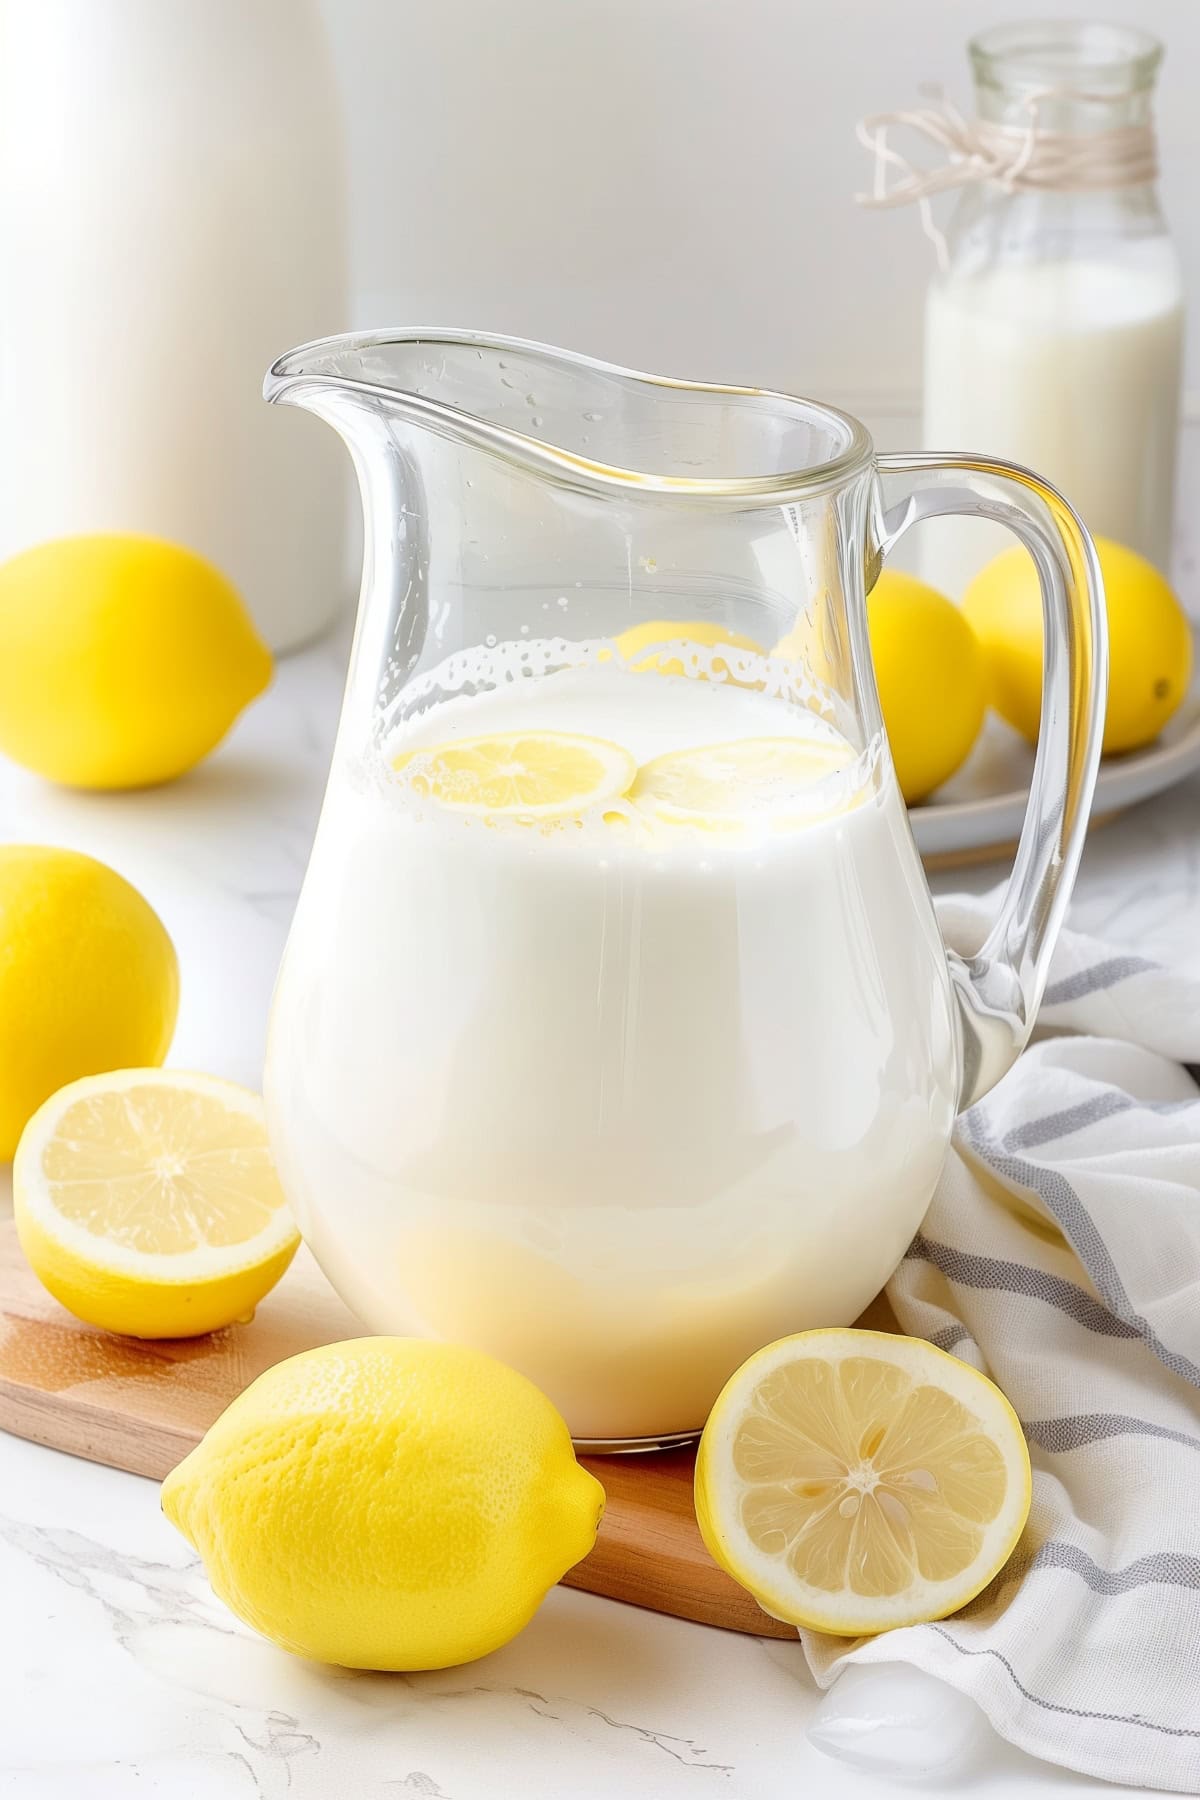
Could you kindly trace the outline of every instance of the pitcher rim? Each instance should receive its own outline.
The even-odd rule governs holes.
[[[751,501],[763,505],[785,503],[838,489],[872,461],[874,446],[868,431],[855,416],[826,402],[772,388],[708,382],[659,375],[537,340],[467,328],[404,326],[386,329],[333,334],[297,345],[273,360],[264,381],[263,394],[269,404],[286,403],[303,387],[372,396],[432,426],[439,425],[452,434],[575,487],[599,493],[649,494],[675,499]],[[454,344],[490,350],[546,354],[584,369],[661,388],[759,399],[813,412],[843,427],[848,442],[837,455],[799,470],[760,475],[699,478],[652,474],[594,460],[428,396],[385,384],[299,366],[307,359],[336,352],[357,352],[419,342]]]

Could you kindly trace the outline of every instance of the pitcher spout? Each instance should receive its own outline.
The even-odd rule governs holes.
[[[338,423],[349,406],[413,425],[518,463],[540,478],[603,494],[642,492],[685,502],[767,506],[805,498],[840,486],[869,460],[871,443],[858,422],[825,406],[762,389],[686,381],[645,374],[531,341],[446,328],[415,328],[393,332],[348,334],[307,344],[282,355],[269,370],[263,389],[268,402],[301,406]]]
[[[861,593],[837,547],[844,532],[860,538],[871,471],[871,441],[858,421],[818,403],[766,390],[649,375],[523,339],[437,327],[331,337],[295,348],[277,359],[265,379],[265,399],[314,412],[339,432],[354,462],[363,509],[365,554],[355,682],[383,666],[394,699],[462,644],[503,637],[514,616],[530,641],[590,640],[613,618],[616,595],[629,625],[643,628],[670,617],[739,619],[745,637],[803,662],[831,715],[868,716],[876,705],[868,684],[860,695],[850,644],[866,637]]]

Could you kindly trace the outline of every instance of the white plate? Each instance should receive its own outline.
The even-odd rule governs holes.
[[[917,846],[925,858],[979,859],[989,848],[1001,852],[1018,838],[1023,820],[1034,759],[1031,747],[994,714],[990,714],[970,759],[931,801],[910,809],[909,815]],[[1200,768],[1200,684],[1196,685],[1156,742],[1145,749],[1102,760],[1092,807],[1093,819],[1122,809],[1163,791]]]

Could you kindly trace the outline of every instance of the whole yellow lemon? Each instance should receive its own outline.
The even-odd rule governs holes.
[[[0,1159],[11,1159],[25,1123],[52,1093],[78,1078],[123,1067],[161,1064],[169,1048],[178,1008],[179,984],[175,950],[157,914],[134,888],[107,865],[71,850],[36,846],[0,845]]]
[[[130,535],[98,535],[50,541],[16,556],[0,567],[0,750],[24,766],[56,782],[87,788],[126,788],[167,781],[195,765],[221,740],[243,708],[267,686],[272,661],[236,591],[218,571],[190,550],[152,538]]]
[[[1152,564],[1136,552],[1105,538],[1095,540],[1105,591],[1110,657],[1106,718],[1102,746],[1105,754],[1128,751],[1153,741],[1187,693],[1192,667],[1192,639],[1186,615],[1168,582]],[[978,573],[967,590],[962,603],[983,647],[991,702],[999,713],[1033,744],[1037,741],[1040,722],[1043,646],[1043,623],[1039,581],[1032,558],[1022,546],[1015,546],[1001,553]]]
[[[545,1396],[524,1377],[478,1350],[429,1340],[371,1337],[312,1349],[271,1368],[238,1397],[162,1485],[163,1511],[201,1555],[217,1595],[251,1626],[293,1653],[341,1666],[387,1670],[432,1670],[473,1660],[503,1645],[529,1622],[548,1590],[593,1547],[604,1500],[603,1488],[577,1463],[565,1423]]]
[[[884,570],[867,598],[869,636],[882,714],[901,791],[908,804],[923,800],[954,773],[970,753],[981,728],[986,708],[985,672],[980,648],[962,612],[944,595],[914,577],[898,571]]]

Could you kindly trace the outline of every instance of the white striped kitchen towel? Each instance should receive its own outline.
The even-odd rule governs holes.
[[[1200,1064],[1200,981],[1068,932],[1056,952],[1035,1042],[995,1090],[959,1119],[950,1156],[926,1219],[887,1292],[901,1325],[989,1373],[1007,1394],[1024,1424],[1035,1473],[1030,1523],[1010,1565],[976,1601],[950,1620],[854,1641],[802,1633],[811,1668],[824,1687],[848,1664],[908,1662],[973,1697],[1001,1736],[1038,1757],[1110,1781],[1189,1793],[1200,1791],[1200,1091],[1183,1064]],[[981,940],[989,911],[984,902],[954,901],[938,906],[947,940],[969,950]]]

